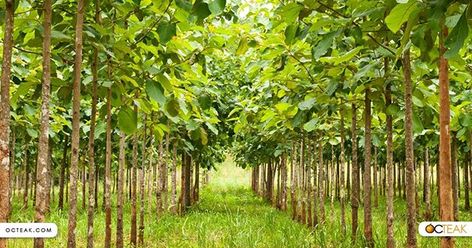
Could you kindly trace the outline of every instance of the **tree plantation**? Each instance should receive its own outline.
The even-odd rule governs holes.
[[[318,247],[472,247],[472,237],[427,237],[420,235],[419,223],[435,221],[472,221],[470,198],[472,186],[472,34],[472,2],[467,0],[141,0],[4,0],[0,6],[0,32],[2,52],[0,111],[0,248],[23,247]],[[8,238],[4,236],[6,223],[54,223],[59,230],[56,237]]]

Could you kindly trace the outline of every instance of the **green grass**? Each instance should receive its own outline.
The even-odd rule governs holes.
[[[323,226],[316,229],[308,228],[291,220],[288,212],[282,212],[275,209],[258,197],[253,194],[249,188],[250,182],[250,172],[236,167],[228,160],[215,172],[210,176],[210,184],[204,187],[201,192],[201,201],[190,209],[187,215],[182,217],[169,214],[160,217],[156,217],[154,202],[149,206],[145,221],[145,247],[277,247],[363,247],[362,228],[362,209],[359,214],[359,239],[355,243],[350,240],[350,205],[346,209],[347,236],[343,236],[340,227],[340,210],[339,203],[335,204],[335,210],[330,209],[330,204],[326,202],[326,221]],[[385,247],[386,235],[385,200],[381,196],[378,208],[373,209],[373,229],[376,247]],[[53,239],[48,239],[46,243],[47,247],[65,247],[67,239],[67,211],[58,211],[54,207],[48,220],[57,224],[59,228],[59,236]],[[397,241],[397,247],[405,247],[406,233],[406,205],[404,200],[396,199],[395,204],[395,237]],[[86,247],[86,210],[79,208],[79,213],[77,227],[77,241],[78,247]],[[103,211],[97,211],[95,221],[95,241],[96,247],[103,247],[104,241],[104,227],[105,217]],[[26,222],[31,221],[34,215],[32,210],[20,210],[20,204],[14,204],[14,210],[12,214],[12,221],[19,222]],[[129,244],[130,220],[130,206],[128,201],[124,210],[125,217],[124,222],[125,244]],[[418,235],[418,247],[439,247],[439,238],[423,238]],[[10,241],[10,247],[32,247],[32,239],[15,239]],[[470,247],[470,239],[464,238],[458,238],[456,242],[457,247]],[[471,213],[460,212],[461,220],[472,220]],[[114,209],[112,222],[116,222],[116,209]],[[114,234],[116,228],[115,223],[112,228]],[[334,220],[330,219],[333,212]]]

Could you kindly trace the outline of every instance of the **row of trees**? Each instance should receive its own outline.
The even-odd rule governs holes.
[[[207,71],[214,49],[220,49],[222,36],[213,38],[202,26],[207,18],[215,18],[225,10],[225,1],[140,1],[20,1],[6,0],[2,10],[5,18],[4,29],[0,127],[0,222],[7,222],[16,216],[10,216],[12,202],[22,198],[24,208],[29,208],[32,201],[35,211],[34,222],[47,222],[58,187],[57,208],[68,210],[68,234],[67,247],[77,247],[77,216],[82,210],[87,212],[87,247],[94,247],[94,216],[97,211],[105,211],[105,247],[112,247],[112,222],[116,222],[116,247],[125,247],[123,211],[127,191],[131,204],[131,231],[129,241],[133,246],[144,245],[144,221],[147,215],[160,217],[167,212],[183,214],[190,205],[199,200],[200,170],[207,171],[223,160],[222,146],[228,142],[227,125],[221,119],[230,107],[217,100],[219,76]],[[35,239],[33,247],[45,247],[44,239]],[[0,238],[0,247],[7,247],[8,241]],[[99,194],[103,194],[102,209],[99,205]]]
[[[256,41],[260,46],[246,48],[249,55],[241,58],[250,86],[241,93],[234,113],[238,113],[235,126],[238,144],[234,149],[240,165],[253,167],[252,187],[281,209],[285,209],[290,195],[292,217],[311,226],[324,223],[325,217],[324,203],[328,196],[332,208],[334,199],[339,199],[341,208],[340,224],[345,231],[345,206],[349,202],[351,206],[351,236],[354,241],[358,239],[358,213],[361,203],[364,210],[363,231],[366,246],[373,247],[376,242],[385,242],[388,247],[395,247],[393,205],[396,192],[402,192],[407,202],[407,236],[404,246],[417,247],[417,221],[436,219],[450,221],[459,219],[459,183],[463,177],[465,209],[469,209],[470,169],[472,136],[471,109],[471,85],[469,69],[466,65],[470,59],[470,47],[467,42],[471,7],[469,2],[457,1],[439,1],[428,3],[411,0],[407,1],[325,1],[283,2],[249,12],[247,23],[263,19],[255,28],[261,32],[246,32],[246,39]],[[374,241],[372,226],[372,207],[377,205],[381,182],[385,182],[387,241]],[[439,214],[432,212],[431,184],[437,185]],[[454,240],[449,237],[441,238],[441,247],[454,247]],[[420,211],[421,205],[419,193],[423,190],[424,211]]]

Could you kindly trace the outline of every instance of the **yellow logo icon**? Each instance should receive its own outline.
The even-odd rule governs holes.
[[[430,224],[425,227],[425,231],[428,233],[433,233],[435,231],[435,227],[431,224]]]

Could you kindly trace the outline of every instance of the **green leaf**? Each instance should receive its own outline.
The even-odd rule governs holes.
[[[197,0],[194,4],[192,10],[192,14],[197,17],[197,22],[201,22],[207,17],[211,14],[207,3],[206,3],[201,0]]]
[[[288,25],[284,32],[285,36],[285,43],[289,44],[293,44],[295,36],[296,36],[298,28],[298,24],[294,23],[295,24]]]
[[[424,104],[418,97],[414,96],[413,95],[412,100],[415,106],[422,107],[424,107]]]
[[[137,128],[137,113],[127,106],[122,106],[118,114],[118,127],[125,133],[129,135],[133,133]]]
[[[293,2],[288,4],[278,9],[277,13],[281,16],[284,22],[289,23],[293,23],[298,17],[300,12],[303,8],[303,6]]]
[[[338,31],[327,33],[323,38],[317,45],[317,46],[313,48],[313,56],[315,59],[319,59],[321,56],[325,55],[327,51],[332,45],[332,43],[335,37],[339,35],[340,31],[339,29]]]
[[[387,108],[386,110],[386,114],[389,115],[393,116],[397,114],[397,113],[401,111],[400,110],[399,106],[398,106],[394,104],[390,104]]]
[[[236,55],[242,55],[246,53],[249,48],[247,40],[247,38],[245,37],[241,39],[237,49],[236,51]]]
[[[180,109],[178,101],[175,99],[171,99],[171,100],[167,102],[166,107],[166,111],[173,117],[177,116],[179,112],[179,108]]]
[[[159,36],[160,42],[164,44],[171,40],[172,38],[172,37],[176,35],[176,25],[175,23],[163,22],[158,25],[157,30]]]
[[[456,25],[448,36],[445,42],[445,45],[448,49],[444,55],[446,59],[448,59],[454,56],[459,52],[468,36],[469,30],[467,19],[467,9],[465,9],[464,12],[460,18]]]
[[[283,112],[287,110],[292,106],[291,104],[282,102],[283,103],[279,103],[275,105],[275,107],[279,112]]]
[[[316,99],[315,98],[312,98],[308,99],[300,103],[299,104],[298,106],[300,110],[307,110],[311,109],[314,105],[316,101]]]
[[[214,0],[210,2],[209,1],[208,7],[212,14],[217,15],[221,14],[224,11],[226,3],[226,0]]]
[[[210,130],[211,131],[216,135],[218,135],[219,131],[218,133],[218,129],[212,124],[207,122],[205,123],[206,125]]]
[[[398,32],[401,27],[409,18],[411,13],[417,9],[418,8],[417,1],[415,0],[411,0],[407,3],[401,4],[396,5],[385,19],[386,24],[389,29],[394,33]]]
[[[363,48],[364,47],[360,46],[355,48],[341,56],[335,57],[324,57],[320,58],[320,60],[321,62],[332,63],[335,65],[337,65],[344,62],[352,60]]]
[[[163,93],[164,90],[160,84],[154,81],[150,80],[149,79],[146,83],[146,91],[149,97],[153,100],[157,102],[160,106],[164,106],[165,102],[166,102],[166,98]]]
[[[191,1],[187,0],[176,0],[176,5],[180,8],[188,12],[192,10],[192,5]]]
[[[310,132],[316,129],[318,123],[318,119],[316,118],[311,119],[309,122],[308,122],[303,125],[304,130],[308,132]]]
[[[414,112],[413,119],[413,127],[414,133],[421,133],[423,131],[424,127],[421,120],[417,114],[415,113]]]
[[[208,135],[205,129],[204,128],[200,128],[200,136],[202,144],[203,145],[207,145],[208,143]]]

